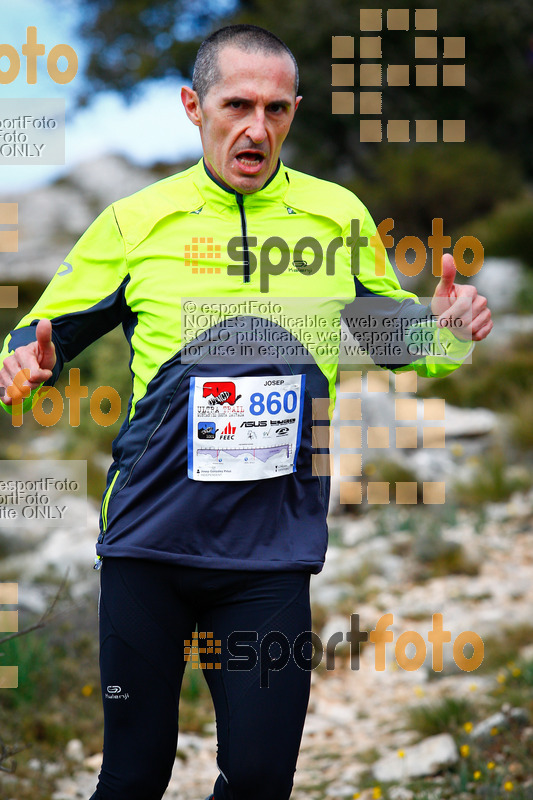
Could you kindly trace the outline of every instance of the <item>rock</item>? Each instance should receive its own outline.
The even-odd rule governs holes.
[[[499,348],[506,348],[510,346],[514,338],[518,336],[530,335],[533,331],[533,315],[522,315],[514,314],[503,314],[498,317],[498,335],[496,340],[492,345]]]
[[[318,704],[317,710],[320,715],[331,724],[332,722],[336,726],[352,726],[356,719],[356,709],[350,704],[333,703],[330,699],[326,704],[326,702]]]
[[[328,608],[335,608],[341,600],[350,599],[355,595],[355,590],[354,586],[345,582],[339,582],[341,583],[324,584],[315,588],[312,594],[313,602]]]
[[[498,415],[488,409],[482,408],[476,408],[472,409],[464,408],[458,408],[446,403],[445,416],[445,423],[446,439],[452,438],[481,436],[489,434],[494,431],[498,424]]]
[[[48,776],[54,775],[61,771],[63,768],[61,765],[53,762],[49,762],[44,764],[44,774]]]
[[[389,789],[388,796],[390,800],[413,800],[415,794],[410,790],[404,787],[398,786],[394,786]]]
[[[524,708],[519,707],[511,708],[508,715],[511,721],[516,724],[522,726],[527,726],[530,720],[530,716],[528,711]]]
[[[440,480],[449,479],[456,479],[458,471],[457,465],[450,448],[445,448],[441,449],[421,449],[413,450],[411,454],[406,456],[405,465],[415,472],[417,480],[422,481],[427,480],[427,475],[432,475],[439,476]]]
[[[77,798],[78,794],[77,789],[77,779],[67,778],[62,778],[58,783],[59,789],[53,793],[52,800],[69,800],[72,798]]]
[[[180,732],[178,738],[178,745],[181,750],[185,749],[190,748],[194,750],[201,750],[204,746],[202,737],[197,735],[184,732]]]
[[[402,557],[391,554],[383,554],[379,559],[376,566],[381,576],[388,582],[400,581],[401,578],[404,573],[405,561]]]
[[[507,503],[489,503],[485,503],[484,510],[487,520],[498,523],[504,522],[509,519],[509,508]]]
[[[65,754],[67,758],[73,761],[80,762],[84,761],[84,753],[82,741],[78,739],[71,739],[67,744],[65,750]]]
[[[87,757],[84,760],[84,766],[88,769],[98,770],[99,772],[102,762],[103,756],[103,752],[100,752]]]
[[[516,299],[522,287],[524,276],[524,269],[521,263],[515,259],[505,258],[487,257],[484,261],[482,268],[477,274],[472,277],[472,283],[487,297],[489,305],[493,313],[514,310]]]
[[[380,759],[373,766],[372,771],[375,779],[379,782],[400,782],[413,778],[434,775],[443,768],[455,764],[459,758],[457,748],[451,734],[444,733],[429,737],[415,745],[405,748],[402,758],[396,752]]]
[[[339,640],[339,644],[335,647],[344,652],[349,646],[346,636],[350,629],[350,620],[346,616],[336,615],[331,617],[323,628],[320,633],[320,637],[324,650],[324,657],[325,659],[326,649],[331,637],[339,633],[339,632],[343,634],[343,638]],[[333,641],[330,645],[330,650],[334,646]]]
[[[471,733],[472,740],[490,740],[491,736],[491,730],[495,728],[499,730],[508,727],[508,722],[504,712],[498,712],[475,725]]]
[[[52,800],[85,800],[93,794],[96,787],[97,777],[94,773],[90,773],[86,771],[80,771],[72,778],[68,777],[58,779],[56,786],[56,790],[52,795]]]
[[[533,514],[533,504],[531,496],[520,492],[514,492],[507,505],[508,514],[512,519],[527,518]],[[523,473],[519,468],[509,468],[507,473],[509,478],[515,477],[518,478],[528,478],[528,473],[524,469]]]
[[[336,800],[339,798],[352,798],[354,791],[353,787],[348,785],[340,784],[330,784],[326,790],[326,794],[328,797],[332,797]]]
[[[366,516],[358,520],[353,520],[344,524],[342,530],[342,537],[344,545],[348,547],[352,546],[375,535],[376,531],[376,521],[369,516]]]

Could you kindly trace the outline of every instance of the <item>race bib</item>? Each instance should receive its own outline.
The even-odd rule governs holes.
[[[239,481],[265,479],[294,472],[301,438],[303,395],[305,388],[305,375],[228,378],[224,377],[206,378],[191,377],[188,413],[188,478],[201,481]]]

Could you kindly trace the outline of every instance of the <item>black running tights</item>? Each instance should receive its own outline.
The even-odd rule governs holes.
[[[193,635],[197,627],[199,650],[210,644],[207,634],[211,634],[214,649],[220,641],[220,653],[191,654],[192,663],[203,663],[203,673],[211,693],[216,715],[218,776],[213,789],[215,800],[289,800],[309,697],[310,672],[295,655],[294,641],[302,643],[311,629],[308,571],[250,571],[199,568],[137,558],[105,557],[102,562],[99,607],[101,684],[104,713],[103,761],[96,790],[90,800],[161,800],[170,779],[177,748],[179,697],[188,646],[196,644]]]

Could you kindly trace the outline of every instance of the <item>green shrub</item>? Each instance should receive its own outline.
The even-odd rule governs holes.
[[[431,232],[433,218],[444,219],[444,234],[449,235],[469,220],[480,218],[489,213],[503,200],[517,197],[522,189],[519,171],[511,159],[483,145],[465,143],[455,145],[452,158],[447,143],[425,145],[420,143],[412,149],[398,149],[389,143],[376,158],[373,179],[355,181],[347,187],[358,195],[369,209],[376,223],[388,217],[394,218],[396,243],[402,235],[419,236],[425,243]],[[469,228],[467,233],[475,235]]]
[[[437,519],[427,521],[417,530],[413,543],[412,553],[417,562],[413,567],[414,577],[418,580],[427,580],[431,578],[451,574],[458,574],[477,575],[479,571],[479,566],[468,559],[461,543],[444,539],[442,535],[442,523]]]
[[[469,223],[467,228],[463,227],[462,232],[475,236],[481,241],[485,250],[485,256],[509,257],[518,259],[529,267],[533,267],[533,196],[523,196],[501,204],[485,217]]]
[[[451,404],[463,407],[476,407],[481,406],[497,411],[511,412],[518,399],[533,390],[533,336],[529,334],[518,337],[513,341],[512,346],[504,350],[487,345],[476,348],[472,362],[443,379],[425,380],[419,381],[419,397],[441,397]]]
[[[464,698],[446,697],[436,703],[408,707],[407,714],[409,728],[415,730],[423,736],[430,736],[445,732],[457,734],[465,723],[473,720],[475,716],[475,709],[472,703]]]
[[[508,500],[513,493],[530,488],[533,480],[528,476],[517,475],[510,470],[506,457],[500,448],[496,447],[483,456],[471,481],[458,483],[454,488],[454,492],[460,504],[475,507],[487,502],[502,502]]]

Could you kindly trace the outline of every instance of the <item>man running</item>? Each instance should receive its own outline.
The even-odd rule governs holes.
[[[132,392],[125,420],[113,445],[113,458],[103,499],[95,567],[102,567],[99,606],[101,680],[105,722],[102,770],[92,800],[160,800],[168,786],[177,747],[179,693],[185,665],[195,641],[205,643],[204,672],[216,710],[219,776],[214,787],[214,800],[285,800],[290,797],[308,701],[311,669],[309,579],[323,567],[327,541],[328,477],[316,468],[315,455],[327,455],[327,430],[334,400],[341,315],[378,364],[429,376],[446,374],[459,366],[475,342],[489,334],[492,324],[486,302],[473,287],[455,285],[453,257],[443,256],[442,275],[429,308],[399,286],[367,210],[353,194],[339,186],[287,168],[278,157],[300,101],[296,60],[282,40],[255,25],[236,25],[217,30],[199,48],[191,87],[181,89],[186,115],[200,130],[204,156],[196,165],[107,207],[66,257],[72,271],[59,270],[37,304],[8,337],[0,360],[4,410],[29,409],[57,378],[63,366],[90,343],[121,323],[131,350]],[[376,331],[386,331],[394,347],[382,348]],[[288,657],[286,645],[299,649],[301,658]],[[452,319],[460,339],[448,330]]]

